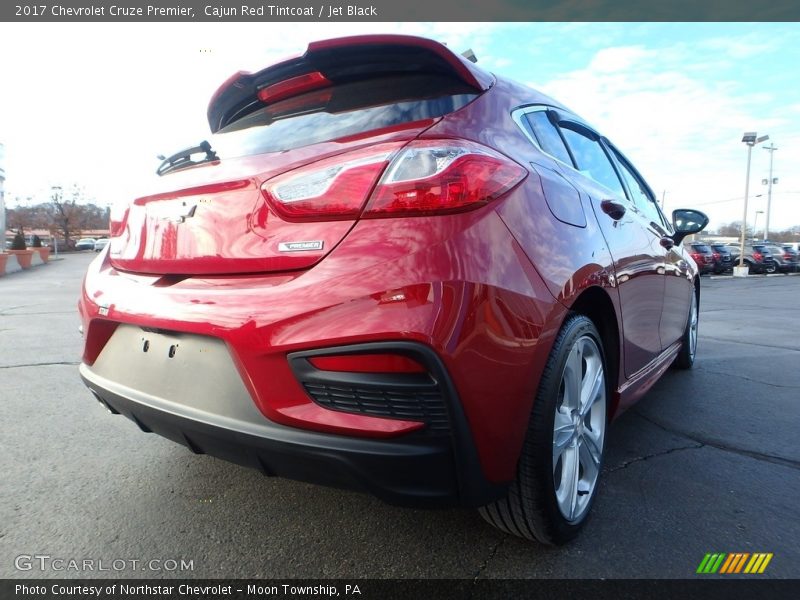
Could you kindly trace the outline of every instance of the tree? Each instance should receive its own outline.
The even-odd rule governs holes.
[[[735,221],[730,223],[722,225],[718,228],[717,235],[725,237],[741,237],[742,224],[741,221]],[[752,237],[753,233],[752,227],[748,226],[745,231],[746,237]]]
[[[85,226],[85,220],[83,216],[85,212],[85,207],[78,203],[83,199],[83,192],[77,184],[73,184],[69,199],[65,198],[63,189],[59,186],[53,187],[51,199],[52,213],[52,222],[61,232],[68,247],[69,247],[71,236],[75,231],[80,229]]]
[[[22,231],[18,230],[14,237],[10,250],[26,250],[27,248],[24,235]]]

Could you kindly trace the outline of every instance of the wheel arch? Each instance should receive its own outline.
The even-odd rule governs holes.
[[[592,286],[581,292],[575,299],[570,307],[570,312],[584,315],[593,322],[600,335],[609,374],[607,380],[609,385],[608,394],[608,415],[611,420],[616,413],[619,399],[615,392],[620,384],[620,377],[623,359],[622,355],[621,334],[618,312],[609,294],[604,288],[597,286]]]

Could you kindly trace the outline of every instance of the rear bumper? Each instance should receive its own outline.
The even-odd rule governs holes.
[[[197,411],[116,384],[93,372],[90,366],[82,364],[79,369],[83,381],[110,412],[123,415],[136,423],[143,432],[155,433],[185,446],[197,454],[206,454],[259,470],[264,474],[370,493],[386,502],[404,506],[438,507],[447,506],[481,506],[501,496],[506,486],[488,483],[483,477],[477,461],[459,455],[449,435],[433,436],[415,433],[389,440],[366,439],[307,431],[277,424],[265,419],[256,426],[208,413],[198,416]]]
[[[408,343],[430,350],[446,372],[454,392],[454,403],[465,419],[459,430],[467,433],[484,480],[503,486],[514,479],[540,374],[566,311],[518,249],[500,218],[490,208],[460,215],[403,220],[393,223],[391,243],[386,243],[386,222],[360,221],[344,242],[312,270],[287,273],[196,277],[144,275],[116,270],[105,250],[87,271],[79,305],[85,336],[83,363],[106,380],[175,400],[187,386],[197,389],[189,370],[176,382],[176,374],[157,362],[134,369],[131,360],[152,357],[174,365],[193,356],[194,372],[219,374],[220,364],[204,351],[192,353],[182,337],[199,336],[225,345],[225,364],[236,370],[226,381],[236,380],[253,418],[307,433],[390,442],[412,440],[413,432],[396,428],[398,421],[378,414],[346,412],[319,400],[292,369],[289,358],[299,353],[363,344]],[[115,350],[117,372],[102,371],[103,354],[120,327],[137,327],[141,338]],[[463,489],[472,467],[455,466],[460,504],[475,504],[483,486]],[[176,339],[143,353],[142,344],[159,334]],[[474,253],[474,240],[498,240]],[[127,391],[101,386],[127,399],[137,401]],[[208,399],[216,396],[205,386],[195,396]],[[127,379],[134,371],[150,378],[141,382]],[[170,344],[179,348],[174,360],[166,355]],[[170,382],[170,391],[154,387],[158,381]],[[208,413],[220,412],[221,406],[209,406]],[[441,477],[452,482],[453,473]]]

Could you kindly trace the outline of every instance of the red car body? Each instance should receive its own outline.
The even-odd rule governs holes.
[[[667,221],[651,222],[629,202],[539,149],[514,114],[521,108],[537,107],[577,126],[589,127],[559,103],[528,88],[489,74],[435,42],[402,36],[366,36],[311,44],[306,54],[256,74],[236,74],[212,99],[208,117],[213,131],[234,125],[244,97],[258,97],[259,107],[322,94],[337,85],[331,63],[361,64],[356,56],[386,56],[386,63],[432,73],[468,90],[468,101],[446,114],[282,150],[230,158],[213,156],[163,176],[157,190],[134,200],[124,215],[113,223],[111,244],[88,269],[79,306],[86,341],[80,373],[105,406],[198,452],[211,453],[279,475],[367,490],[386,500],[405,504],[482,506],[501,496],[515,477],[539,381],[561,326],[569,314],[582,313],[595,321],[608,359],[610,420],[642,396],[672,362],[680,349],[692,298],[699,293],[697,268],[680,246],[666,241],[673,230]],[[170,368],[185,351],[203,353],[202,339],[223,345],[257,415],[219,414],[219,402],[172,412],[168,409]],[[433,146],[439,154],[466,152],[453,178],[435,188],[434,204],[421,209],[390,204],[405,193],[422,203],[419,183],[400,193],[379,176],[407,148],[417,149],[406,159],[423,161]],[[294,197],[344,160],[351,164],[358,206],[341,208],[333,218],[308,216]],[[121,326],[127,333],[129,353],[101,372],[98,367]],[[475,203],[459,191],[464,173],[473,173],[489,191]],[[387,156],[363,183],[360,164],[383,153]],[[151,364],[161,384],[149,380],[144,363],[157,345],[164,353]],[[177,369],[175,393],[193,379]],[[382,193],[388,198],[385,214],[375,208]],[[165,392],[156,402],[148,385]],[[445,191],[453,204],[436,205]],[[293,200],[281,206],[281,193]],[[214,378],[186,367],[195,376]]]

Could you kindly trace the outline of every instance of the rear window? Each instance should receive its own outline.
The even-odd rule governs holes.
[[[703,244],[693,244],[692,247],[696,250],[694,251],[705,253],[712,253],[712,252],[711,248],[707,245]]]
[[[347,83],[314,91],[260,108],[235,121],[211,137],[209,141],[220,158],[232,157],[282,151],[404,124],[438,118],[458,110],[477,97],[475,90],[458,80],[436,75],[417,74],[387,77]]]

